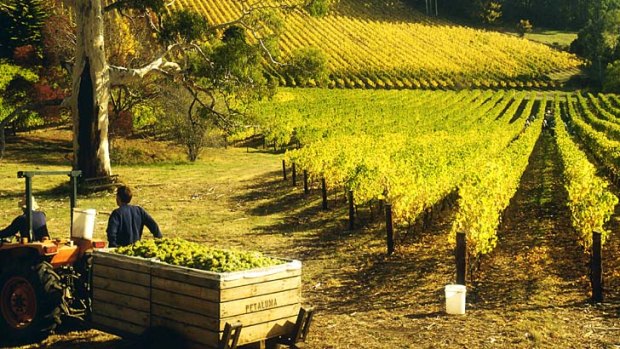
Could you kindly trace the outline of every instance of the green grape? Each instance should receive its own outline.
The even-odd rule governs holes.
[[[166,238],[154,240],[141,240],[132,245],[116,248],[115,253],[146,258],[154,258],[164,263],[217,272],[229,272],[276,265],[282,263],[282,261],[264,256],[258,252],[250,252],[219,249],[176,238]]]

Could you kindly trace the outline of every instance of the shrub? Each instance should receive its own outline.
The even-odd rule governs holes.
[[[607,66],[605,73],[605,77],[603,83],[603,90],[606,92],[612,92],[616,93],[620,92],[620,60],[617,60]]]
[[[327,60],[324,53],[320,49],[312,47],[296,50],[286,68],[286,74],[296,81],[298,85],[303,86],[307,84],[309,80],[313,79],[318,87],[327,84],[329,74],[327,68]]]
[[[517,24],[517,28],[516,26],[517,31],[521,37],[524,37],[526,33],[530,33],[532,31],[533,27],[529,20],[525,19],[521,19]]]
[[[316,17],[322,17],[326,15],[328,13],[333,1],[331,0],[311,0],[307,3],[306,8],[306,9],[310,14],[311,16]]]

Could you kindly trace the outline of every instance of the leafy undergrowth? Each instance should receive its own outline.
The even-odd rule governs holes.
[[[480,271],[468,288],[467,314],[463,316],[449,316],[444,313],[443,287],[454,280],[454,257],[447,236],[454,213],[452,208],[445,210],[427,228],[417,227],[408,233],[399,230],[396,252],[391,256],[385,256],[384,227],[380,216],[366,207],[357,208],[364,226],[347,232],[346,206],[341,190],[330,191],[329,210],[321,211],[320,192],[316,183],[308,195],[304,195],[300,179],[296,188],[281,179],[279,156],[252,149],[211,150],[196,164],[164,164],[136,167],[118,167],[114,170],[138,189],[136,200],[158,220],[164,234],[217,245],[258,250],[270,255],[303,260],[303,303],[314,305],[317,310],[308,340],[308,348],[614,348],[620,347],[618,313],[620,302],[620,239],[616,214],[611,238],[605,249],[606,303],[592,306],[589,300],[587,258],[576,243],[576,235],[570,227],[569,214],[563,204],[566,195],[559,180],[561,171],[552,137],[545,133],[537,145],[518,192],[508,209],[501,227],[497,250],[482,260]],[[42,164],[37,159],[46,158],[26,142],[21,142],[22,147],[9,149],[9,155],[0,168],[0,221],[6,222],[17,211],[14,204],[24,184],[15,179],[14,171],[26,165],[46,169],[57,169],[67,165],[60,160]],[[136,344],[95,330],[66,326],[42,343],[27,348],[129,348]],[[48,209],[54,227],[60,232],[68,221],[56,189],[60,182],[41,178],[40,206]],[[115,207],[112,193],[101,193],[82,199],[85,206],[104,211]],[[99,215],[96,234],[102,238],[106,217]],[[63,159],[64,146],[49,155],[49,159]]]

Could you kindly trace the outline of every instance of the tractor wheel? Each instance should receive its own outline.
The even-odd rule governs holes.
[[[62,288],[59,275],[55,273],[52,266],[45,261],[38,264],[20,266],[6,271],[0,278],[0,330],[4,338],[17,342],[30,341],[38,341],[48,336],[50,332],[59,324],[61,311],[60,306],[62,299]]]

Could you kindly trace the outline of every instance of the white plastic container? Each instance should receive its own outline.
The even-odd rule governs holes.
[[[71,235],[72,238],[79,238],[91,240],[93,237],[95,222],[96,215],[97,213],[95,209],[86,209],[74,208],[73,215],[73,223]]]
[[[466,286],[454,284],[450,284],[445,286],[446,307],[446,314],[455,314],[460,315],[465,314],[466,294]]]

